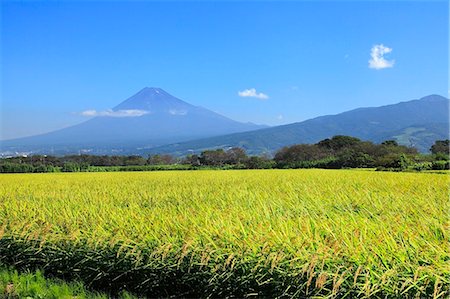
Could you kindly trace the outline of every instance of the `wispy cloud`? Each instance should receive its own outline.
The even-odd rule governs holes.
[[[377,44],[379,45],[374,45],[371,49],[371,55],[370,53],[371,58],[369,61],[369,68],[375,69],[380,70],[378,69],[390,68],[394,66],[395,61],[393,60],[386,60],[384,57],[385,54],[388,54],[392,52],[392,48],[387,47],[382,44]]]
[[[251,89],[246,89],[242,91],[238,91],[238,95],[241,97],[249,97],[256,98],[261,100],[265,100],[269,98],[269,96],[263,93],[258,93],[255,88],[249,88]]]
[[[134,109],[124,110],[119,110],[115,111],[108,109],[110,110],[101,111],[91,110],[87,110],[80,113],[82,116],[93,117],[97,116],[106,117],[138,117],[149,113],[149,111],[143,110]]]
[[[187,111],[185,110],[170,109],[169,112],[169,114],[174,115],[186,115],[187,113]]]

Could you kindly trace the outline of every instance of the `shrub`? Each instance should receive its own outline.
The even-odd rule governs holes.
[[[435,170],[449,170],[450,168],[450,161],[446,161],[440,160],[442,161],[436,161],[432,162],[432,169]]]
[[[410,169],[412,169],[416,171],[431,170],[432,168],[432,163],[430,162],[420,162],[418,163],[414,163],[411,167],[410,165]]]

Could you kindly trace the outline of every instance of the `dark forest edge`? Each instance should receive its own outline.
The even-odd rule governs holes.
[[[437,140],[430,149],[431,154],[420,154],[415,148],[403,146],[392,140],[385,141],[380,144],[375,144],[369,141],[363,141],[354,137],[339,135],[325,139],[315,144],[298,144],[285,147],[276,152],[273,157],[265,156],[248,156],[244,149],[236,147],[226,150],[220,149],[203,151],[200,155],[190,155],[180,158],[169,155],[153,155],[146,158],[139,156],[108,156],[86,155],[70,155],[61,157],[40,155],[4,158],[0,159],[0,173],[33,173],[56,172],[97,172],[120,171],[151,171],[174,170],[221,169],[285,169],[308,168],[338,169],[347,168],[374,168],[378,170],[397,171],[447,170],[450,168],[449,145],[449,140]]]

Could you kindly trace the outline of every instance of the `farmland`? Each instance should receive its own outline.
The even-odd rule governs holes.
[[[64,279],[81,281],[93,289],[117,294],[124,290],[153,297],[182,296],[207,297],[242,296],[303,296],[413,297],[417,296],[443,298],[450,295],[450,283],[448,223],[448,192],[449,176],[430,173],[395,173],[353,170],[311,170],[173,171],[169,172],[6,174],[0,176],[0,263],[21,270],[41,269],[48,275]]]

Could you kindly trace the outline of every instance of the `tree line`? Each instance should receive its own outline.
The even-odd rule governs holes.
[[[279,168],[328,168],[332,169],[349,168],[376,168],[379,170],[430,170],[432,169],[439,170],[449,169],[449,140],[438,141],[430,148],[431,154],[419,154],[415,148],[399,145],[395,140],[388,140],[378,144],[352,137],[339,135],[329,139],[325,139],[315,144],[300,144],[286,147],[278,151],[274,156],[274,160]]]
[[[430,149],[431,154],[419,154],[415,148],[403,146],[392,140],[388,140],[378,144],[349,136],[338,135],[321,141],[315,144],[298,144],[285,147],[276,152],[273,157],[265,156],[248,156],[243,148],[236,147],[226,150],[222,149],[206,150],[199,155],[195,154],[180,158],[169,155],[151,155],[146,158],[137,155],[125,156],[70,155],[59,157],[53,156],[37,155],[22,157],[0,158],[0,172],[72,172],[95,171],[136,171],[202,169],[206,168],[223,169],[258,169],[281,168],[325,168],[329,169],[352,168],[376,168],[380,170],[392,170],[396,171],[413,170],[417,171],[426,170],[442,170],[449,169],[449,140],[437,140]]]

